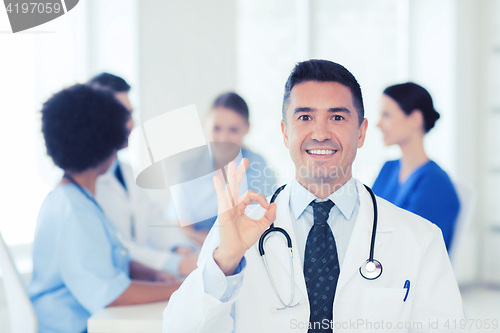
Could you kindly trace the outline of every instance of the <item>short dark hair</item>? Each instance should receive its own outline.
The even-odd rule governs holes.
[[[213,103],[212,107],[214,108],[218,107],[222,107],[230,109],[241,115],[248,123],[249,119],[249,110],[246,102],[241,96],[234,92],[228,92],[218,96]]]
[[[41,111],[42,115],[42,130],[48,155],[52,158],[54,164],[63,169],[75,172],[80,172],[97,166],[111,156],[113,152],[123,147],[128,135],[126,124],[130,116],[129,112],[114,96],[110,91],[94,88],[87,85],[77,84],[55,94],[44,103]]]
[[[286,124],[286,111],[288,107],[291,90],[297,84],[308,81],[327,82],[337,82],[349,88],[351,92],[354,106],[358,114],[359,122],[360,126],[364,118],[364,109],[362,95],[360,86],[355,78],[346,68],[339,64],[328,60],[311,59],[309,60],[297,63],[295,67],[289,76],[285,86],[282,113],[283,120]]]
[[[397,84],[389,87],[384,90],[384,94],[396,101],[399,106],[406,115],[409,115],[417,109],[421,111],[424,121],[424,127],[425,133],[429,132],[434,126],[436,121],[440,118],[440,114],[434,109],[432,98],[428,91],[421,86],[412,82],[409,82],[401,84]]]
[[[118,76],[108,73],[104,72],[95,76],[89,80],[88,84],[95,87],[106,88],[111,90],[115,93],[129,92],[131,88],[129,84],[122,78]]]

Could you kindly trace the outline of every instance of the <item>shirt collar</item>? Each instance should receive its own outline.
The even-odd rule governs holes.
[[[328,197],[328,199],[332,200],[347,220],[349,220],[354,209],[358,195],[355,180],[351,177],[348,182]],[[316,200],[325,201],[318,198],[310,192],[304,187],[294,178],[291,183],[291,190],[290,203],[295,219],[298,219],[311,202],[311,201]]]

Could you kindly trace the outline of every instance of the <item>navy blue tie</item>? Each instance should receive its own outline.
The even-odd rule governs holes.
[[[330,227],[327,223],[330,211],[334,204],[331,200],[321,202],[310,202],[313,208],[314,218],[314,224],[309,233],[306,243],[304,263],[304,273],[310,306],[310,320],[311,328],[308,333],[332,332],[333,302],[340,270],[336,245],[334,237]]]

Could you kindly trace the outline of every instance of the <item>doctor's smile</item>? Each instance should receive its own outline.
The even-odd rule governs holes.
[[[315,155],[332,155],[337,151],[335,150],[316,149],[309,149],[307,150],[306,150],[308,154]]]

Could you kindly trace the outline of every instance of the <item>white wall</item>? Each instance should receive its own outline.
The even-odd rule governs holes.
[[[250,111],[250,131],[244,142],[252,150],[262,155],[270,166],[276,171],[279,185],[283,184],[295,175],[294,166],[284,145],[280,127],[281,115],[284,87],[285,82],[293,67],[299,59],[299,53],[296,48],[298,41],[297,17],[298,13],[294,1],[286,0],[269,1],[265,0],[238,0],[237,15],[237,84],[238,90],[248,103]]]
[[[33,240],[36,221],[43,200],[54,184],[55,179],[61,175],[46,155],[44,143],[41,133],[40,112],[43,102],[55,92],[84,78],[86,68],[84,58],[85,42],[85,6],[81,4],[66,14],[39,27],[15,34],[11,34],[6,12],[0,9],[0,43],[2,50],[0,54],[0,108],[2,112],[3,128],[0,132],[0,140],[2,159],[0,170],[2,177],[2,193],[0,197],[2,204],[0,211],[0,229],[8,245],[28,243]]]
[[[456,84],[455,67],[457,55],[455,46],[456,40],[456,0],[410,0],[409,54],[409,79],[425,87],[433,98],[435,109],[439,112],[441,117],[437,122],[435,128],[426,135],[426,149],[430,158],[434,160],[453,177],[456,173],[455,166],[455,133],[456,99],[455,88]]]
[[[235,25],[235,0],[215,0],[211,1],[193,0],[173,1],[149,0],[138,2],[140,27],[139,32],[140,85],[141,117],[143,122],[169,111],[191,104],[195,104],[200,115],[204,114],[217,94],[234,89],[236,84]],[[152,194],[166,204],[170,191],[150,190]]]
[[[410,78],[426,86],[434,97],[436,107],[442,117],[426,139],[426,146],[430,155],[448,171],[455,181],[462,183],[474,191],[477,199],[470,227],[467,231],[460,254],[461,267],[456,271],[459,284],[483,283],[500,285],[500,269],[497,263],[500,240],[500,228],[499,211],[500,197],[497,190],[500,185],[500,138],[498,130],[500,123],[500,93],[500,2],[495,0],[478,1],[474,0],[410,0]]]
[[[137,0],[89,0],[87,7],[88,24],[87,28],[86,50],[88,71],[91,76],[99,73],[105,71],[116,74],[122,77],[133,86],[132,92],[138,89],[138,78],[139,66],[138,57],[139,53],[138,32],[139,28],[138,23],[138,5]]]
[[[174,1],[150,0],[139,2],[139,36],[141,99],[143,122],[169,111],[191,104],[196,104],[199,113],[204,114],[211,102],[218,93],[235,88],[236,79],[235,68],[235,5],[233,0],[220,0],[208,1],[196,0]]]
[[[131,87],[129,95],[134,111],[132,115],[136,123],[140,123],[140,107],[139,60],[139,27],[138,0],[91,0],[86,2],[87,8],[86,44],[86,54],[87,76],[86,80],[102,72],[108,72],[124,78]],[[119,156],[122,161],[128,161],[130,157],[127,148],[119,151]]]
[[[477,194],[480,201],[483,193],[481,188],[479,170],[481,159],[479,147],[479,134],[481,130],[480,117],[476,117],[480,109],[481,99],[480,93],[481,89],[480,66],[480,46],[483,42],[483,32],[480,28],[480,5],[478,1],[472,0],[461,0],[456,2],[456,16],[455,21],[456,33],[454,53],[455,62],[453,69],[455,77],[454,84],[454,106],[455,110],[453,127],[454,131],[455,152],[453,162],[455,173],[455,179],[469,187]],[[462,263],[462,268],[457,271],[458,282],[466,285],[480,281],[480,270],[482,258],[479,254],[479,235],[482,228],[482,214],[477,203],[472,220],[463,248],[458,250]]]
[[[480,1],[479,12],[481,18],[479,28],[481,38],[479,42],[480,76],[480,91],[478,108],[475,114],[479,123],[478,142],[478,158],[477,172],[480,184],[480,193],[478,209],[480,213],[479,219],[481,230],[481,272],[486,283],[500,286],[500,267],[497,263],[500,250],[500,195],[498,190],[500,186],[500,137],[499,133],[500,119],[500,1],[494,0]]]

